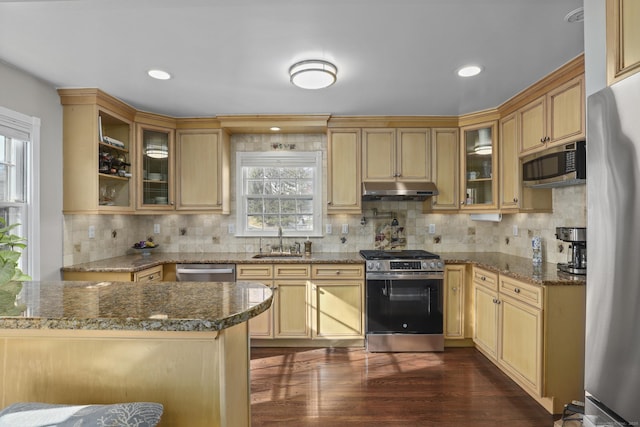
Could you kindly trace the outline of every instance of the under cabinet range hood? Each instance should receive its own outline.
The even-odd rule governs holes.
[[[391,181],[389,182],[363,182],[362,197],[362,201],[373,201],[377,200],[386,201],[401,201],[405,200],[414,201],[422,201],[432,196],[438,195],[438,191],[434,183],[430,182],[399,182]]]

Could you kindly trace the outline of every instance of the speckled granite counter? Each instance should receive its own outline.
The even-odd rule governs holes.
[[[137,255],[128,255],[69,266],[61,268],[63,272],[137,272],[158,265],[173,263],[249,263],[255,264],[266,263],[364,263],[363,259],[357,252],[349,253],[315,253],[298,257],[275,257],[253,258],[254,254],[234,253],[169,253],[157,252],[147,256]]]
[[[539,266],[534,266],[531,259],[501,253],[483,252],[461,252],[457,253],[438,253],[446,263],[472,263],[482,268],[502,274],[537,285],[544,285],[548,286],[557,285],[586,285],[586,276],[569,275],[558,271],[556,263],[543,263]]]
[[[247,321],[268,309],[272,301],[272,290],[262,284],[251,282],[221,283],[175,282],[138,283],[132,282],[34,282],[24,282],[17,303],[25,305],[26,317],[4,317],[0,310],[0,329],[61,329],[153,331],[219,331]]]
[[[233,253],[167,253],[157,252],[148,256],[134,255],[123,256],[70,266],[61,268],[63,272],[134,272],[143,270],[154,266],[173,263],[283,263],[365,263],[358,252],[340,253],[315,253],[310,256],[294,257],[253,258],[253,254]],[[494,252],[461,252],[451,253],[443,252],[438,254],[448,263],[472,263],[489,270],[497,272],[538,285],[584,285],[587,277],[565,274],[557,271],[557,265],[553,263],[544,263],[540,266],[534,266],[530,259]]]

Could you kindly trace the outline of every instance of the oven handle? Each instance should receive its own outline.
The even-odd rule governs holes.
[[[440,280],[444,279],[444,272],[434,272],[432,273],[419,273],[415,274],[401,273],[396,274],[394,273],[366,273],[366,280]]]

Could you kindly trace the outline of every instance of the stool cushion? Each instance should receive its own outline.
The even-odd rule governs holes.
[[[163,407],[160,403],[139,402],[98,405],[67,405],[27,402],[13,404],[0,411],[0,427],[46,427],[51,426],[72,427],[126,427],[130,426],[141,427],[153,427],[157,425],[163,412]]]

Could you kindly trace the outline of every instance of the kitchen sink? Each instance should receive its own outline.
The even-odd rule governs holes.
[[[273,258],[295,258],[302,257],[302,253],[300,253],[278,252],[270,252],[272,253],[257,254],[252,257],[252,258],[256,259]]]

